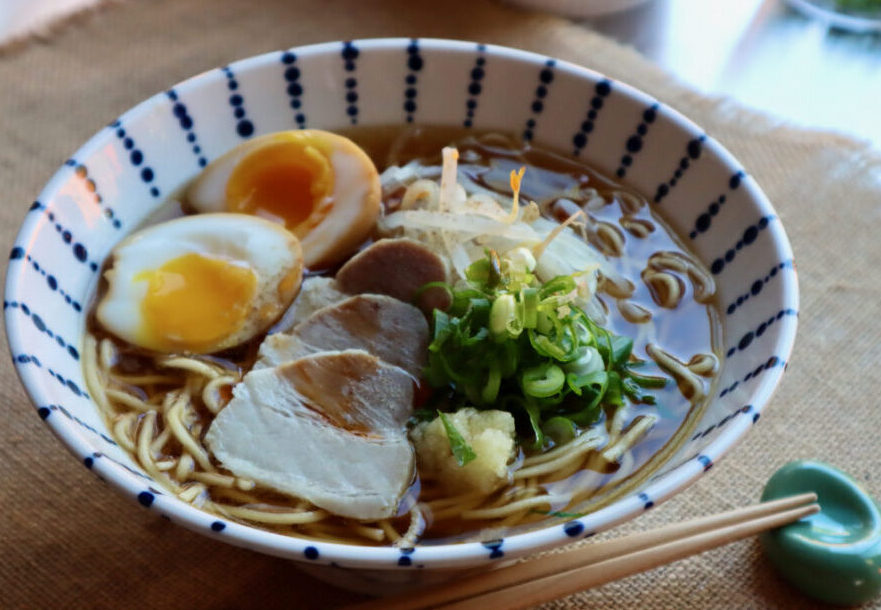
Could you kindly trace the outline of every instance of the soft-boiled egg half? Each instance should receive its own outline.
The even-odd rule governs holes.
[[[148,227],[120,242],[113,251],[111,267],[104,273],[108,286],[96,309],[97,319],[105,329],[134,345],[160,352],[212,353],[238,345],[267,330],[292,302],[299,290],[304,268],[300,240],[279,224],[253,216],[237,214],[203,214],[183,217]]]
[[[256,215],[282,224],[301,240],[305,266],[313,269],[330,266],[343,260],[357,249],[371,233],[380,209],[380,182],[376,168],[364,151],[347,138],[322,130],[297,130],[272,133],[244,142],[207,166],[187,190],[186,200],[197,212],[234,212]]]

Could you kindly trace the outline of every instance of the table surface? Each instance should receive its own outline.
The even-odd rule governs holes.
[[[875,149],[881,146],[881,34],[856,34],[834,29],[791,8],[782,0],[654,0],[622,13],[585,21],[584,25],[632,46],[683,81],[704,93],[731,97],[741,103],[770,113],[801,126],[833,130],[871,141]]]
[[[428,0],[335,0],[331,11],[326,0],[260,0],[260,11],[244,0],[145,0],[115,3],[60,28],[51,36],[0,54],[0,85],[0,115],[0,251],[10,251],[33,198],[54,170],[96,130],[133,104],[192,74],[265,51],[330,40],[383,36],[455,37],[517,47],[588,66],[641,89],[693,119],[730,150],[773,201],[796,253],[800,286],[799,337],[783,383],[747,439],[689,489],[598,538],[606,539],[753,503],[772,472],[794,458],[815,458],[848,470],[871,493],[881,498],[881,452],[877,451],[881,414],[869,371],[881,370],[880,284],[876,269],[881,256],[881,156],[852,140],[813,131],[768,128],[763,116],[695,94],[639,56],[573,23],[507,7],[497,0],[447,0],[441,12]],[[332,608],[359,598],[295,571],[289,561],[251,552],[184,529],[106,487],[66,452],[39,419],[7,358],[0,362],[0,393],[4,405],[0,435],[0,540],[8,551],[0,562],[0,607],[7,608]],[[832,126],[815,114],[800,118],[777,90],[775,107],[747,95],[747,71],[781,59],[766,49],[775,18],[808,31],[812,23],[784,12],[780,5],[749,0],[655,0],[639,12],[607,19],[595,26],[611,28],[614,20],[633,29],[616,34],[699,90],[725,94],[806,124]],[[703,610],[721,608],[820,608],[780,580],[752,538],[542,606],[546,609]],[[822,107],[804,78],[790,78],[785,88],[802,87],[795,100]],[[863,77],[848,80],[878,87],[877,68],[866,68],[874,53],[862,50]],[[830,64],[823,80],[844,73]],[[853,119],[858,113],[848,108],[833,115]],[[862,102],[858,110],[869,117],[871,104]],[[853,130],[869,138],[859,121]],[[717,20],[707,6],[726,14]]]

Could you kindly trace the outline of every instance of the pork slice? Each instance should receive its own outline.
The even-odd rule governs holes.
[[[419,242],[405,238],[380,239],[354,256],[340,268],[336,275],[337,286],[343,291],[352,294],[369,293],[386,294],[408,303],[414,302],[420,288],[430,282],[447,280],[447,269],[443,259]],[[450,305],[448,293],[441,289],[430,289],[419,301],[421,306],[429,311],[434,308],[445,309]]]
[[[304,320],[317,310],[344,300],[350,296],[339,289],[335,280],[331,277],[313,276],[304,279],[297,297],[273,329],[274,332],[288,332],[297,324]]]
[[[350,349],[363,349],[391,364],[398,366],[414,377],[419,377],[427,362],[427,350],[429,335],[428,325],[423,315],[417,308],[389,296],[369,294],[351,296],[340,303],[320,309],[296,326],[290,334],[278,333],[268,336],[260,346],[255,368],[271,367],[315,352]]]
[[[280,367],[279,372],[302,396],[305,403],[311,405],[334,425],[356,433],[369,434],[379,431],[403,429],[412,413],[414,382],[412,378],[398,367],[391,365],[363,350],[349,350],[325,352],[300,358]]]
[[[214,420],[205,437],[206,443],[223,466],[238,476],[249,478],[266,487],[301,498],[336,515],[361,520],[375,520],[396,515],[399,501],[413,480],[414,458],[412,448],[407,439],[404,424],[412,409],[413,383],[406,373],[361,350],[347,350],[310,355],[280,366],[252,371],[234,389],[233,398]]]

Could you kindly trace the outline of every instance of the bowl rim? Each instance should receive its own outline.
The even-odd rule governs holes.
[[[191,530],[238,546],[281,557],[356,568],[393,569],[400,567],[450,568],[474,566],[504,557],[508,559],[559,546],[625,522],[690,486],[720,458],[737,445],[756,420],[780,382],[784,368],[774,368],[747,395],[742,412],[752,417],[736,417],[694,458],[688,460],[596,512],[564,522],[550,522],[546,527],[523,533],[510,534],[498,541],[416,545],[416,549],[400,549],[390,545],[373,547],[314,540],[270,532],[224,519],[187,504],[162,489],[147,485],[124,466],[95,453],[68,418],[46,417],[48,400],[34,371],[13,359],[23,343],[18,324],[7,309],[5,316],[7,339],[17,373],[32,403],[36,406],[47,425],[63,444],[100,478],[120,492]],[[444,53],[474,53],[477,42],[430,38],[368,38],[348,41],[362,49],[397,49],[418,41],[421,50]],[[300,56],[338,53],[344,41],[333,41],[267,52],[228,64],[238,72],[276,63],[280,53],[292,52]],[[620,94],[647,104],[657,103],[652,97],[630,85],[571,62],[555,59],[555,68],[589,82],[611,79]],[[543,66],[549,57],[532,52],[493,44],[479,45],[482,50],[533,66]],[[789,359],[795,339],[797,315],[781,319],[773,352]],[[780,260],[792,259],[791,245],[780,222],[768,227]],[[747,175],[743,182],[753,203],[765,214],[777,214],[759,186]],[[167,95],[161,91],[125,111],[119,118],[129,120],[148,112]],[[703,133],[699,127],[673,108],[665,105],[665,117],[686,133]],[[720,143],[708,136],[704,145],[734,172],[741,166]],[[22,284],[21,265],[7,267],[5,299],[12,299]],[[109,134],[104,127],[85,142],[73,156],[81,159],[103,144]],[[49,180],[37,199],[46,202],[69,177],[61,167]],[[39,228],[39,218],[26,216],[14,243],[28,243]],[[195,88],[205,83],[217,69],[202,72],[173,86],[173,90]],[[783,298],[794,310],[799,306],[797,276],[784,286]]]

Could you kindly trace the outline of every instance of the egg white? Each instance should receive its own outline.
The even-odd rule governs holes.
[[[207,166],[186,191],[186,199],[195,210],[201,212],[231,212],[226,195],[229,181],[237,166],[250,155],[257,154],[265,147],[282,142],[289,142],[306,138],[316,143],[315,148],[328,159],[333,171],[333,189],[329,200],[316,206],[313,215],[304,221],[297,232],[303,248],[304,264],[311,269],[327,267],[340,262],[350,255],[365,241],[372,231],[379,213],[381,189],[378,173],[373,163],[363,150],[348,138],[322,130],[295,130],[268,134],[242,143]]]
[[[302,277],[303,261],[299,240],[280,225],[254,216],[218,213],[187,216],[147,227],[123,240],[113,249],[111,267],[104,273],[108,288],[96,308],[97,321],[108,331],[132,344],[152,350],[167,351],[163,338],[151,333],[142,311],[142,304],[148,292],[148,282],[143,280],[145,272],[155,271],[170,261],[189,254],[197,254],[210,259],[218,259],[252,270],[256,278],[256,289],[244,323],[232,333],[213,344],[196,348],[182,345],[182,350],[210,354],[242,343],[269,328],[291,303],[297,294]]]

